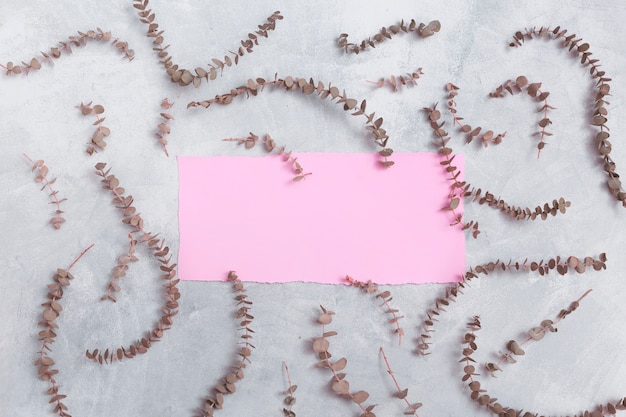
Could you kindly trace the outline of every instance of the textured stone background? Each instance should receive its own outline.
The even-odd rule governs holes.
[[[301,76],[333,82],[383,116],[395,151],[435,151],[422,108],[444,100],[443,86],[450,80],[462,88],[457,101],[459,111],[471,124],[509,132],[503,145],[482,149],[455,136],[456,150],[465,153],[466,179],[515,204],[531,206],[563,196],[573,203],[567,214],[547,221],[516,223],[487,208],[469,205],[466,216],[479,220],[483,234],[467,243],[468,266],[491,260],[608,254],[607,271],[580,276],[490,275],[473,285],[437,326],[432,354],[424,359],[413,353],[423,313],[442,289],[438,284],[392,288],[408,336],[399,348],[381,312],[370,299],[350,287],[294,283],[285,285],[247,284],[254,307],[257,350],[237,393],[226,400],[225,416],[279,415],[287,382],[280,363],[287,361],[298,389],[295,410],[301,416],[356,416],[359,410],[329,391],[329,373],[317,369],[309,340],[321,331],[315,321],[320,303],[338,313],[332,327],[338,331],[330,352],[348,358],[348,378],[354,388],[368,390],[380,416],[401,415],[404,404],[391,398],[392,386],[377,350],[383,345],[411,400],[424,402],[420,416],[487,415],[470,400],[461,379],[460,341],[467,318],[480,313],[484,325],[475,359],[489,362],[510,337],[520,339],[525,330],[554,315],[590,287],[595,290],[562,325],[495,380],[484,379],[491,394],[510,406],[548,414],[570,414],[626,395],[623,329],[626,265],[623,254],[626,213],[608,193],[589,127],[592,82],[584,69],[553,42],[534,41],[517,50],[506,47],[515,31],[525,27],[560,24],[583,37],[614,81],[609,119],[619,173],[626,168],[626,149],[618,138],[626,125],[623,109],[626,85],[626,5],[620,1],[441,2],[429,1],[367,2],[253,2],[151,1],[175,60],[187,68],[202,65],[238,46],[238,42],[277,8],[285,17],[273,34],[216,81],[195,90],[172,85],[157,62],[130,0],[93,2],[28,0],[0,3],[0,61],[23,61],[79,30],[100,27],[129,42],[137,55],[132,64],[123,60],[111,46],[91,45],[27,77],[0,78],[0,191],[0,266],[3,276],[0,280],[0,417],[50,415],[45,383],[38,380],[34,362],[38,346],[36,325],[52,271],[67,265],[86,245],[97,245],[75,268],[76,279],[64,298],[60,332],[52,351],[61,372],[58,379],[73,416],[189,416],[232,360],[237,334],[231,290],[225,283],[182,282],[181,308],[174,327],[150,353],[121,364],[99,367],[84,358],[86,348],[125,346],[153,325],[161,299],[154,263],[142,249],[116,305],[99,301],[117,256],[127,248],[126,229],[93,172],[96,161],[108,162],[143,214],[148,230],[160,232],[178,252],[176,155],[240,155],[244,152],[219,138],[267,132],[297,152],[375,152],[359,121],[317,98],[271,91],[224,107],[185,110],[188,101],[210,98],[254,77]],[[536,105],[523,96],[491,101],[486,94],[505,80],[522,74],[544,84],[550,95],[554,135],[538,161],[532,132],[537,120]],[[442,32],[426,41],[405,35],[359,56],[345,55],[334,45],[338,34],[345,31],[356,41],[402,19],[441,20]],[[59,232],[46,225],[51,206],[35,184],[21,153],[46,160],[67,203],[67,222]],[[113,131],[106,151],[89,158],[83,152],[92,128],[73,106],[90,99],[105,106],[106,125]],[[425,68],[419,87],[396,93],[374,89],[364,81],[413,70]],[[170,156],[166,158],[153,137],[163,97],[174,101]],[[372,226],[381,224],[373,214]]]

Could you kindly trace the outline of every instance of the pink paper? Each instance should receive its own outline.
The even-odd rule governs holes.
[[[223,280],[228,270],[235,270],[242,280],[277,283],[300,281],[323,283],[342,283],[346,274],[360,281],[371,280],[380,284],[390,284],[458,281],[465,268],[465,239],[460,227],[448,225],[455,219],[450,211],[444,210],[450,185],[440,164],[440,155],[429,153],[393,153],[395,165],[387,170],[377,165],[375,154],[302,153],[297,156],[305,171],[313,173],[303,181],[294,182],[291,167],[278,156],[246,157],[179,157],[179,218],[180,236],[179,273],[182,280]],[[454,161],[463,171],[463,160],[460,154]]]

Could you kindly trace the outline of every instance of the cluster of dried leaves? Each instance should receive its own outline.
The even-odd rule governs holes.
[[[512,356],[520,356],[526,354],[522,347],[532,340],[539,341],[549,332],[556,332],[559,330],[553,326],[556,325],[579,307],[579,302],[593,290],[590,289],[575,301],[573,301],[567,309],[562,309],[558,315],[556,321],[548,319],[542,321],[539,326],[531,328],[528,332],[528,337],[520,343],[514,340],[509,340],[506,345],[507,352],[498,352],[501,357],[498,363],[489,362],[485,364],[485,369],[495,378],[495,371],[503,371],[500,367],[505,362],[513,364],[518,361]]]
[[[147,37],[152,38],[153,47],[172,82],[177,83],[182,86],[186,86],[193,84],[196,88],[200,86],[203,79],[207,81],[216,79],[218,70],[222,73],[225,67],[229,67],[233,65],[237,65],[240,57],[253,52],[254,45],[258,45],[259,37],[268,38],[269,32],[275,30],[276,22],[284,18],[279,11],[275,11],[272,15],[267,18],[267,23],[258,26],[258,30],[253,33],[248,33],[247,39],[241,41],[241,46],[235,51],[229,51],[229,55],[225,55],[223,60],[212,58],[213,64],[208,64],[208,71],[201,67],[195,68],[194,73],[187,69],[181,68],[173,62],[172,57],[167,50],[170,45],[164,46],[164,31],[159,29],[159,25],[155,21],[156,16],[154,12],[148,8],[149,0],[134,0],[134,7],[139,10],[138,14],[140,18],[141,22],[148,25]]]
[[[515,81],[508,80],[503,84],[497,87],[494,92],[490,92],[489,96],[495,98],[500,98],[505,96],[505,91],[512,95],[525,91],[531,97],[542,104],[539,110],[542,115],[542,119],[537,123],[540,130],[533,133],[533,136],[539,136],[538,151],[538,158],[541,151],[545,146],[545,137],[554,135],[547,131],[547,126],[553,123],[548,117],[548,110],[556,109],[548,103],[547,98],[551,93],[541,90],[542,83],[529,83],[528,79],[524,76],[518,76]]]
[[[219,383],[214,386],[212,395],[205,398],[203,406],[198,412],[200,417],[214,416],[214,409],[223,409],[224,396],[236,392],[236,383],[244,378],[244,370],[250,361],[251,352],[255,347],[251,342],[253,330],[249,327],[254,318],[249,311],[253,303],[248,298],[243,284],[234,271],[230,271],[227,280],[231,282],[236,295],[235,299],[237,302],[236,318],[241,320],[239,324],[243,333],[240,337],[242,340],[243,346],[237,350],[237,359],[234,364],[230,366],[230,371]]]
[[[603,162],[603,168],[608,177],[607,184],[610,192],[626,207],[626,195],[616,170],[616,164],[610,156],[612,146],[609,140],[609,129],[606,124],[608,111],[606,107],[609,103],[605,98],[610,95],[610,81],[612,81],[600,67],[599,60],[591,57],[590,45],[574,34],[567,35],[567,30],[558,26],[553,29],[543,27],[527,29],[515,33],[513,40],[508,46],[515,47],[522,46],[526,40],[537,38],[543,38],[562,41],[560,46],[569,50],[575,57],[580,58],[580,62],[583,67],[589,67],[589,72],[595,82],[594,105],[592,115],[592,125],[600,129],[594,136],[594,142],[597,146],[597,150]]]
[[[392,25],[388,27],[382,27],[378,33],[372,37],[365,39],[358,43],[350,43],[348,40],[348,34],[344,33],[340,34],[337,42],[339,47],[343,49],[347,53],[349,52],[357,54],[369,47],[374,48],[379,44],[385,41],[385,39],[391,39],[393,35],[403,32],[404,33],[415,32],[420,38],[425,38],[433,35],[440,31],[441,25],[437,19],[427,24],[421,23],[418,25],[414,19],[411,19],[407,25],[403,20],[397,25]]]
[[[415,72],[397,76],[391,75],[388,79],[382,78],[378,81],[373,81],[367,80],[368,83],[375,84],[377,88],[381,88],[386,85],[391,87],[392,91],[395,92],[399,91],[399,87],[406,86],[417,86],[417,81],[423,74],[422,68],[420,67]]]
[[[393,298],[389,290],[381,291],[378,285],[370,281],[364,282],[359,281],[349,276],[346,276],[346,280],[354,287],[359,288],[367,293],[375,293],[375,299],[380,299],[383,303],[379,306],[385,308],[385,313],[389,314],[391,317],[387,322],[395,326],[393,332],[398,335],[398,340],[400,346],[402,342],[402,338],[405,334],[404,330],[400,325],[399,320],[405,316],[398,316],[399,310],[390,306],[390,302]]]
[[[178,312],[180,294],[177,285],[179,281],[176,277],[176,264],[171,262],[172,256],[164,240],[151,233],[144,230],[144,220],[133,205],[133,197],[125,194],[125,189],[119,186],[119,181],[115,176],[110,174],[110,168],[106,168],[106,164],[101,162],[96,165],[96,174],[102,178],[103,188],[112,192],[114,196],[113,201],[117,208],[123,211],[123,218],[122,222],[130,227],[132,235],[138,234],[138,242],[146,245],[160,265],[161,279],[166,281],[163,285],[165,292],[165,301],[161,309],[163,314],[151,331],[127,348],[123,347],[113,349],[86,351],[86,356],[93,361],[100,363],[112,363],[116,360],[121,361],[125,358],[132,358],[139,354],[146,353],[153,343],[158,342],[163,336],[164,332],[170,328],[173,323],[173,318]],[[132,260],[132,253],[119,258],[120,264],[114,268],[112,279],[103,298],[117,301],[113,293],[121,290],[115,281],[124,276],[127,268],[127,263]],[[131,236],[131,251],[134,251],[134,244]]]
[[[52,186],[56,181],[56,177],[48,181],[47,174],[49,173],[49,169],[42,160],[33,161],[28,155],[23,154],[26,159],[31,163],[32,167],[31,172],[37,171],[37,174],[35,178],[36,183],[42,184],[41,191],[47,188],[49,193],[48,195],[53,200],[48,204],[54,204],[56,208],[50,222],[57,231],[66,220],[61,216],[64,212],[61,208],[61,203],[67,200],[67,198],[58,199],[58,190],[55,190]]]
[[[245,94],[247,98],[254,96],[263,91],[267,85],[287,91],[298,91],[306,95],[315,93],[323,100],[328,97],[337,104],[342,105],[344,111],[350,111],[352,116],[363,116],[366,120],[366,130],[370,131],[374,137],[375,144],[384,149],[378,152],[382,158],[381,164],[385,167],[390,167],[395,163],[388,159],[394,151],[387,147],[389,137],[382,127],[383,117],[376,118],[375,112],[366,113],[366,100],[362,100],[360,104],[357,99],[350,98],[346,95],[345,90],[341,94],[339,89],[329,83],[328,88],[320,80],[316,85],[315,80],[288,76],[281,80],[276,74],[273,81],[268,81],[262,78],[249,79],[246,84],[232,89],[228,93],[216,95],[214,99],[190,102],[187,107],[200,107],[207,108],[214,104],[226,105],[232,103],[234,98]]]
[[[372,411],[377,404],[367,405],[364,404],[369,397],[369,393],[363,390],[351,392],[349,383],[346,379],[346,374],[342,370],[347,366],[347,358],[341,358],[334,362],[330,360],[332,356],[328,350],[330,346],[328,338],[338,334],[334,331],[326,331],[324,327],[332,322],[332,317],[335,313],[320,306],[322,313],[317,320],[322,326],[322,335],[313,339],[313,351],[319,356],[320,362],[317,363],[316,367],[329,369],[332,373],[332,377],[330,382],[332,390],[338,395],[350,400],[356,404],[361,411],[360,417],[377,417]]]
[[[276,143],[272,137],[267,133],[262,139],[254,133],[249,132],[249,136],[245,138],[226,138],[222,141],[236,141],[238,145],[244,145],[245,149],[251,149],[255,147],[257,143],[261,143],[264,149],[267,153],[271,153],[277,150],[276,154],[282,157],[283,161],[290,165],[295,175],[292,181],[297,182],[303,180],[313,173],[305,172],[303,168],[299,162],[297,157],[293,156],[292,151],[287,151],[285,146],[277,147]]]
[[[464,289],[469,286],[469,281],[490,273],[501,271],[510,273],[517,272],[536,272],[543,276],[555,270],[559,275],[563,276],[573,270],[580,274],[585,273],[588,268],[592,268],[596,271],[605,270],[607,257],[605,253],[601,253],[596,260],[589,256],[582,259],[574,256],[563,258],[559,256],[547,260],[531,261],[526,259],[522,262],[510,260],[506,262],[498,260],[471,267],[464,274],[459,281],[446,288],[444,294],[436,299],[434,305],[427,310],[425,319],[422,324],[422,331],[418,340],[417,353],[428,356],[432,338],[433,328],[439,317],[452,302],[456,302],[457,297],[462,294]]]
[[[88,251],[94,246],[93,244],[87,248],[65,269],[58,269],[53,277],[54,283],[47,286],[48,290],[47,301],[42,304],[44,308],[42,315],[43,320],[38,323],[39,327],[45,328],[39,334],[39,341],[41,341],[41,348],[39,352],[38,357],[34,364],[38,367],[38,374],[40,379],[48,382],[50,386],[46,393],[51,397],[48,403],[53,403],[55,407],[53,411],[61,417],[72,417],[67,411],[68,407],[61,401],[68,396],[60,393],[56,378],[59,371],[53,368],[55,362],[48,352],[52,351],[50,346],[54,343],[57,335],[55,331],[59,327],[55,320],[59,317],[62,310],[62,307],[59,302],[63,297],[64,293],[64,287],[69,286],[74,277],[70,272],[72,268],[81,258]]]
[[[98,28],[95,30],[90,30],[85,33],[79,31],[77,36],[70,36],[68,41],[59,42],[58,46],[50,48],[49,52],[41,52],[41,57],[34,57],[28,62],[22,61],[21,65],[9,62],[5,65],[0,64],[0,66],[6,70],[6,75],[22,74],[27,75],[32,70],[40,70],[43,62],[53,64],[52,60],[60,57],[64,52],[71,55],[73,47],[77,47],[86,46],[91,39],[92,41],[111,42],[130,62],[134,57],[134,51],[128,47],[128,43],[113,37],[110,32],[105,32]]]
[[[167,146],[168,142],[166,138],[171,132],[169,124],[170,120],[174,119],[168,110],[175,104],[169,102],[167,97],[161,103],[161,108],[165,111],[160,113],[161,118],[163,119],[161,123],[158,124],[158,130],[156,136],[164,151],[167,157],[169,157]]]
[[[478,348],[476,341],[476,332],[482,328],[479,316],[475,316],[465,325],[470,332],[466,332],[462,341],[464,348],[460,362],[464,364],[462,381],[467,383],[470,390],[470,398],[483,407],[500,417],[535,417],[544,415],[529,411],[519,410],[503,405],[497,402],[497,398],[491,397],[475,377],[481,375],[476,372],[475,366],[472,364],[477,362],[471,357]],[[605,405],[601,404],[593,411],[586,410],[573,416],[575,417],[602,417],[608,415],[615,415],[618,410],[626,410],[626,397],[625,397],[613,403],[609,402]]]
[[[96,121],[92,124],[98,127],[92,136],[90,144],[86,151],[90,156],[98,150],[104,150],[106,146],[105,137],[109,136],[111,132],[109,128],[105,127],[102,123],[105,119],[104,117],[100,117],[104,112],[105,110],[103,106],[98,104],[93,106],[91,101],[86,104],[81,103],[79,106],[75,106],[81,111],[82,116],[95,115]]]
[[[473,128],[471,125],[463,122],[464,118],[457,116],[457,111],[455,98],[458,94],[459,87],[449,82],[446,86],[448,111],[452,114],[453,120],[453,124],[458,125],[460,131],[467,134],[466,142],[470,143],[474,138],[478,138],[483,143],[484,147],[487,147],[489,143],[500,144],[505,136],[507,132],[500,133],[496,135],[492,130],[488,130],[481,134],[482,127]]]

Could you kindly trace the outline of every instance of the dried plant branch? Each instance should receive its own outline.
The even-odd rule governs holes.
[[[382,347],[380,347],[380,353],[382,354],[384,361],[386,365],[387,371],[393,381],[397,391],[393,396],[404,401],[407,405],[407,409],[404,413],[404,415],[412,415],[418,417],[417,409],[422,406],[422,403],[411,403],[407,398],[408,392],[408,388],[402,389],[397,380],[393,372],[387,357]]]
[[[226,141],[236,141],[238,145],[243,145],[247,149],[251,149],[255,147],[257,143],[261,143],[266,152],[271,153],[276,149],[278,149],[276,154],[282,157],[283,161],[290,165],[295,175],[292,180],[296,182],[306,179],[306,177],[313,174],[309,172],[305,173],[297,157],[293,156],[292,151],[286,151],[286,147],[284,146],[277,147],[277,146],[273,138],[267,133],[263,139],[261,139],[255,134],[249,131],[249,136],[245,138],[226,138],[221,140]]]
[[[501,271],[510,273],[517,272],[538,272],[542,277],[554,270],[562,276],[573,270],[580,274],[585,273],[588,267],[598,271],[606,269],[606,253],[601,253],[597,259],[588,256],[582,259],[572,256],[565,258],[558,256],[547,260],[531,261],[526,259],[522,262],[510,260],[506,262],[498,260],[470,267],[463,275],[460,281],[448,286],[443,295],[436,299],[433,307],[429,308],[426,314],[426,318],[422,324],[422,331],[418,341],[417,352],[421,355],[428,355],[434,326],[442,312],[446,312],[445,307],[456,301],[459,294],[463,294],[463,289],[470,286],[469,282],[481,275],[488,275],[493,272]]]
[[[100,115],[104,113],[105,108],[101,105],[95,105],[92,107],[92,101],[86,104],[81,103],[79,106],[75,106],[81,111],[82,116],[95,115],[96,121],[92,124],[98,127],[92,136],[91,141],[91,145],[87,148],[86,152],[91,155],[98,150],[104,150],[106,143],[104,138],[110,135],[110,129],[104,126],[102,123],[105,119],[103,116],[101,119]]]
[[[179,280],[175,279],[177,272],[175,263],[171,263],[172,259],[169,248],[165,245],[165,241],[143,229],[144,220],[133,205],[133,199],[131,195],[126,196],[124,188],[119,186],[119,181],[114,175],[110,175],[110,168],[106,168],[106,164],[101,162],[96,165],[96,174],[102,178],[103,188],[111,191],[114,196],[113,202],[124,214],[123,223],[131,226],[131,233],[139,235],[138,242],[145,243],[152,254],[160,264],[159,268],[162,273],[160,278],[166,281],[163,285],[165,292],[165,301],[161,309],[163,314],[151,331],[127,348],[123,347],[113,349],[86,351],[86,356],[95,362],[101,363],[112,363],[116,360],[121,361],[125,358],[132,358],[139,354],[145,354],[153,343],[160,341],[165,331],[173,325],[173,318],[178,312],[180,293],[177,287]],[[112,292],[108,291],[105,297],[116,301]],[[130,245],[134,248],[132,241]],[[119,287],[114,290],[119,291]]]
[[[113,37],[110,32],[105,32],[98,28],[95,30],[90,30],[85,33],[79,31],[77,36],[70,36],[68,41],[60,42],[58,46],[50,48],[49,52],[41,52],[41,57],[33,57],[28,63],[23,61],[20,66],[10,62],[5,65],[0,64],[1,68],[5,69],[8,76],[21,74],[28,75],[31,70],[40,70],[43,62],[53,64],[53,59],[59,58],[63,53],[72,54],[72,47],[78,47],[85,46],[91,41],[111,42],[130,62],[134,57],[134,51],[128,47],[128,43]]]
[[[597,145],[598,153],[602,160],[604,170],[608,177],[607,185],[610,192],[626,207],[626,194],[620,180],[619,175],[616,171],[616,164],[610,156],[612,146],[608,138],[610,137],[607,118],[608,112],[606,106],[610,104],[606,99],[610,94],[610,84],[611,78],[607,77],[606,72],[600,69],[599,59],[591,58],[590,45],[587,43],[582,43],[582,39],[573,34],[567,35],[567,31],[558,26],[553,29],[542,27],[538,29],[534,28],[516,32],[513,39],[509,46],[514,47],[522,46],[526,40],[537,38],[543,38],[551,40],[562,40],[561,47],[566,48],[576,57],[580,57],[580,62],[583,67],[589,67],[589,72],[595,83],[594,105],[591,124],[600,129],[594,136],[594,141]]]
[[[395,326],[394,333],[398,335],[398,340],[400,346],[401,344],[404,333],[404,329],[399,325],[399,320],[404,317],[397,314],[399,310],[391,307],[389,303],[393,298],[391,295],[390,291],[380,291],[378,284],[368,281],[367,283],[359,281],[349,276],[346,276],[346,280],[353,286],[361,289],[367,293],[376,293],[375,298],[383,300],[380,306],[386,308],[385,313],[389,314],[391,317],[388,322]]]
[[[170,134],[171,130],[169,125],[170,121],[174,119],[168,110],[175,104],[169,102],[168,98],[164,98],[161,104],[161,108],[165,111],[159,114],[163,120],[158,126],[158,132],[155,134],[164,151],[167,157],[169,157],[169,153],[167,147],[168,142],[166,136]]]
[[[531,328],[528,332],[528,337],[521,342],[513,340],[508,341],[506,345],[507,353],[499,352],[500,358],[497,363],[488,363],[484,366],[493,378],[496,371],[502,371],[501,366],[506,362],[513,364],[518,361],[512,356],[517,356],[524,355],[525,351],[521,348],[532,340],[537,341],[541,340],[549,332],[556,332],[559,330],[554,327],[570,314],[578,308],[580,302],[593,290],[589,289],[580,297],[575,301],[573,301],[567,309],[562,309],[559,313],[555,321],[547,319],[542,321],[539,326]]]
[[[244,330],[241,336],[243,347],[239,348],[237,352],[238,359],[230,368],[231,372],[226,375],[213,389],[213,395],[205,397],[203,408],[198,410],[199,416],[203,417],[214,416],[214,409],[223,409],[224,395],[231,394],[236,391],[236,383],[244,378],[244,374],[243,370],[251,362],[249,358],[252,351],[255,347],[251,342],[253,330],[249,327],[254,318],[249,311],[253,303],[248,298],[243,284],[234,271],[230,271],[227,278],[232,284],[234,290],[237,294],[235,298],[238,307],[236,314],[237,319],[241,319],[239,330]]]
[[[57,335],[54,329],[60,328],[55,321],[60,315],[62,308],[59,302],[63,297],[64,293],[63,287],[69,286],[71,281],[75,277],[69,272],[72,268],[94,245],[92,244],[87,248],[65,269],[58,269],[53,277],[54,283],[47,286],[49,291],[47,295],[48,300],[41,305],[44,307],[43,315],[43,320],[38,323],[39,327],[45,328],[39,334],[39,341],[41,341],[41,347],[34,365],[38,367],[38,375],[41,380],[48,381],[49,387],[47,393],[51,398],[49,402],[54,404],[54,408],[53,412],[57,414],[61,417],[72,417],[67,412],[68,408],[62,401],[68,396],[60,394],[56,376],[60,372],[56,369],[53,369],[55,362],[48,352],[52,351],[50,346],[54,343]]]
[[[348,40],[348,34],[344,33],[340,34],[337,43],[339,47],[343,49],[347,53],[353,53],[357,54],[369,47],[374,48],[379,44],[401,32],[407,33],[412,32],[416,33],[419,37],[424,38],[431,36],[440,31],[441,25],[437,19],[427,24],[421,23],[418,25],[414,19],[411,19],[407,26],[403,19],[399,25],[392,25],[388,27],[382,27],[378,33],[372,37],[365,39],[358,43],[350,43]]]
[[[109,299],[115,303],[116,299],[113,293],[121,291],[121,289],[117,283],[117,280],[126,276],[126,272],[129,267],[129,263],[138,261],[138,259],[135,255],[135,247],[137,242],[129,232],[128,237],[130,241],[128,254],[119,255],[118,260],[119,264],[113,269],[113,276],[108,285],[105,295],[101,297],[102,301]]]
[[[507,133],[506,131],[495,135],[491,129],[481,134],[481,127],[474,128],[470,125],[462,122],[464,118],[457,116],[457,110],[455,98],[458,94],[459,87],[449,82],[446,86],[446,91],[448,92],[447,103],[448,111],[452,114],[453,120],[453,124],[458,126],[461,132],[468,134],[466,140],[468,144],[476,137],[483,142],[484,147],[487,147],[489,143],[500,144]]]
[[[345,89],[341,95],[339,89],[329,83],[328,88],[320,81],[316,84],[311,77],[308,81],[304,78],[295,78],[288,76],[284,79],[279,79],[276,74],[273,81],[267,81],[263,78],[249,79],[246,84],[232,89],[228,93],[217,95],[212,99],[189,103],[187,107],[202,107],[207,108],[214,104],[226,105],[231,103],[235,97],[244,95],[248,98],[264,91],[266,86],[271,86],[288,91],[298,91],[306,95],[314,93],[323,100],[329,97],[337,104],[343,105],[343,111],[351,111],[353,116],[363,116],[366,120],[366,130],[370,131],[374,137],[375,144],[382,148],[379,154],[382,158],[381,164],[385,167],[390,167],[394,164],[389,158],[394,151],[387,147],[389,137],[382,127],[383,117],[376,118],[375,112],[366,114],[366,99],[359,104],[357,100],[346,96]]]
[[[134,0],[133,6],[138,10],[138,14],[140,21],[148,26],[146,37],[152,38],[153,49],[157,54],[160,62],[165,69],[172,82],[177,83],[182,86],[186,86],[193,84],[195,88],[199,87],[203,79],[207,81],[216,79],[218,69],[222,74],[225,67],[230,67],[238,64],[240,57],[253,52],[254,46],[259,44],[259,37],[268,38],[270,32],[275,30],[276,22],[284,18],[279,11],[275,11],[272,15],[267,18],[267,23],[259,25],[257,30],[253,33],[248,33],[247,39],[241,41],[241,46],[234,52],[230,50],[223,60],[212,58],[212,64],[208,64],[207,70],[201,67],[194,68],[195,75],[189,70],[179,67],[179,65],[174,63],[172,57],[167,50],[170,45],[164,46],[164,31],[159,29],[159,25],[155,22],[156,16],[154,12],[148,8],[149,0]]]
[[[474,316],[471,322],[466,323],[469,332],[465,334],[462,342],[465,346],[463,350],[463,356],[459,362],[464,363],[464,373],[462,381],[467,383],[471,392],[470,397],[473,400],[480,406],[484,407],[499,417],[534,417],[540,414],[529,411],[518,410],[501,404],[497,402],[497,398],[491,397],[475,377],[481,375],[476,372],[474,364],[477,362],[471,357],[478,348],[476,341],[476,332],[482,328],[479,316]],[[626,397],[614,402],[609,402],[605,405],[601,404],[597,406],[596,410],[592,411],[587,410],[577,414],[573,417],[602,417],[606,415],[615,415],[618,410],[626,410]]]
[[[334,362],[329,361],[332,355],[328,352],[329,344],[328,338],[337,334],[335,331],[326,332],[325,325],[332,323],[332,317],[335,313],[320,306],[322,313],[317,320],[322,326],[322,336],[313,339],[313,350],[319,357],[321,361],[316,364],[316,367],[329,369],[332,373],[331,384],[331,389],[339,396],[349,399],[357,405],[361,411],[360,417],[377,417],[372,411],[375,407],[375,404],[367,406],[364,405],[365,401],[369,398],[369,394],[364,391],[359,391],[352,393],[350,390],[350,385],[345,378],[346,374],[341,371],[347,366],[347,358],[342,358]]]
[[[288,408],[283,408],[283,413],[284,417],[296,417],[296,413],[293,410],[293,406],[296,402],[296,398],[294,394],[298,386],[293,384],[291,378],[287,364],[283,360],[283,366],[285,370],[287,377],[289,386],[287,390],[282,393],[286,395],[284,402]]]
[[[543,115],[542,119],[537,123],[540,129],[539,131],[533,133],[533,136],[539,136],[540,140],[537,146],[538,150],[537,158],[539,158],[541,150],[545,147],[545,137],[554,135],[547,131],[547,126],[553,123],[548,117],[548,110],[557,109],[548,103],[547,97],[551,94],[549,92],[540,90],[542,83],[529,83],[525,76],[518,76],[515,81],[508,80],[503,84],[497,87],[495,91],[490,93],[489,96],[495,98],[505,97],[505,91],[512,95],[525,91],[531,97],[542,104],[539,110]]]
[[[373,81],[367,80],[366,82],[371,84],[375,84],[378,89],[386,85],[391,87],[393,92],[397,92],[400,86],[417,86],[417,81],[423,73],[422,68],[418,68],[416,72],[406,74],[397,76],[391,75],[388,80],[382,77],[379,81]]]
[[[47,176],[49,169],[42,160],[33,161],[28,155],[24,154],[23,155],[32,165],[31,172],[37,171],[37,174],[35,178],[36,183],[42,184],[41,191],[47,188],[49,197],[53,200],[49,204],[54,204],[56,208],[54,212],[55,215],[50,219],[50,223],[57,231],[66,220],[61,216],[64,212],[61,208],[61,204],[68,199],[66,198],[58,199],[58,190],[56,190],[51,186],[56,182],[56,178],[48,180]]]

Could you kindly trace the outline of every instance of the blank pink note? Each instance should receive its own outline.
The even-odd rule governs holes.
[[[179,273],[182,280],[223,280],[228,270],[235,270],[243,280],[278,283],[297,281],[324,283],[341,283],[347,274],[360,281],[371,280],[380,284],[390,284],[458,281],[465,268],[465,239],[460,227],[448,225],[454,220],[451,212],[441,209],[446,206],[449,187],[437,153],[393,153],[395,165],[388,169],[380,168],[373,154],[301,153],[298,160],[310,175],[304,181],[294,182],[290,166],[277,156],[249,157],[179,157],[179,218],[180,236]],[[455,164],[463,171],[463,158],[458,155]]]

